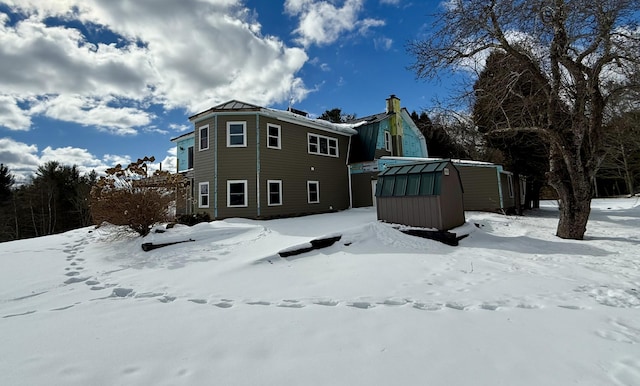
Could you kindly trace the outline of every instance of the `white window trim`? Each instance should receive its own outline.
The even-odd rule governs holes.
[[[267,180],[267,190],[268,206],[279,206],[283,205],[283,197],[282,180]],[[279,203],[272,203],[271,200],[271,194],[272,192],[270,188],[271,188],[271,184],[277,184],[278,186],[278,190],[280,201]]]
[[[320,196],[319,181],[307,181],[307,194],[308,202],[309,204],[313,204],[320,203]],[[316,186],[316,190],[317,200],[315,201],[311,201],[311,194],[310,196],[311,191],[310,187],[311,185],[315,185]]]
[[[227,183],[227,207],[234,208],[247,207],[248,205],[248,184],[247,180],[228,180]],[[241,205],[231,205],[230,202],[231,202],[230,195],[230,185],[232,184],[243,184],[244,186],[244,203]]]
[[[281,149],[281,126],[269,123],[267,125],[267,148],[276,149]],[[277,141],[278,145],[276,146],[270,146],[269,143],[271,138],[275,138],[275,136],[271,136],[269,132],[270,128],[277,128],[277,133],[278,131],[277,137]]]
[[[198,147],[199,151],[201,151],[208,150],[210,146],[210,134],[209,125],[205,125],[198,128]],[[207,129],[207,140],[206,147],[202,147],[201,133],[203,129]]]
[[[210,196],[211,198],[209,187],[209,182],[200,182],[198,185],[198,207],[201,208],[209,208],[210,206]],[[207,199],[207,205],[202,205],[202,197],[205,197],[202,193],[201,187],[206,185],[207,187],[207,195],[206,193]]]
[[[391,134],[390,132],[385,130],[384,133],[384,142],[385,150],[389,152],[393,151],[392,150],[392,139]]]
[[[247,147],[247,122],[245,121],[230,121],[226,123],[227,128],[226,132],[227,142],[227,147]],[[231,125],[242,125],[243,131],[242,136],[243,134],[243,144],[239,145],[232,145],[230,140],[231,136],[230,129]]]
[[[324,156],[336,158],[339,158],[339,142],[337,138],[329,137],[311,133],[308,133],[308,153],[311,154]],[[320,138],[324,138],[327,139],[327,152],[331,148],[329,145],[329,141],[335,141],[336,154],[334,155],[322,153],[320,150]],[[317,152],[311,151],[311,143],[310,141],[311,137],[315,137],[318,139],[317,144]]]

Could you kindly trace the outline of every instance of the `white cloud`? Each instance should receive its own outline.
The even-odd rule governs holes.
[[[31,125],[31,120],[27,113],[19,107],[16,98],[6,95],[0,95],[0,126],[6,127],[10,130],[28,130]]]
[[[393,40],[389,38],[385,37],[382,37],[374,39],[374,45],[377,51],[378,50],[386,51],[390,50],[393,44]]]
[[[86,149],[75,148],[71,147],[56,148],[46,147],[42,152],[39,160],[40,164],[43,164],[50,161],[56,161],[63,165],[76,165],[81,174],[85,174],[91,172],[91,170],[96,170],[96,172],[103,172],[108,167],[113,165],[105,165],[104,161],[97,158]]]
[[[235,98],[262,105],[283,101],[293,97],[304,98],[308,92],[301,78],[296,75],[308,59],[304,49],[297,47],[288,47],[278,38],[261,35],[261,27],[256,18],[239,0],[199,0],[163,1],[141,0],[133,2],[88,0],[9,0],[2,3],[27,17],[10,24],[7,16],[0,12],[0,82],[4,96],[0,101],[0,125],[13,130],[30,128],[30,117],[39,114],[52,118],[98,127],[117,134],[132,133],[149,125],[155,117],[144,111],[144,107],[155,104],[167,109],[184,108],[191,113],[229,99]],[[49,17],[83,23],[91,32],[86,36],[79,30],[66,25],[53,25],[47,21]],[[18,100],[39,100],[32,109],[20,108]],[[112,103],[123,99],[130,103]]]
[[[111,102],[115,102],[114,98],[106,97],[101,99],[96,97],[84,97],[76,95],[64,95],[45,99],[37,104],[32,108],[32,112],[41,113],[52,118],[63,121],[75,122],[87,126],[94,126],[101,130],[110,132],[117,135],[134,135],[138,132],[132,128],[146,125],[150,123],[153,116],[142,110],[130,107],[115,107],[107,105]]]
[[[380,0],[381,5],[382,4],[391,5],[396,5],[396,6],[400,4],[400,0]]]
[[[17,141],[11,138],[0,138],[0,162],[9,168],[10,172],[16,177],[16,182],[18,185],[28,183],[35,174],[38,167],[49,161],[56,161],[63,165],[76,165],[81,174],[85,174],[94,170],[99,174],[103,174],[106,169],[113,166],[118,163],[126,166],[131,162],[129,157],[123,156],[106,155],[101,159],[90,153],[87,149],[68,147],[57,148],[47,147],[39,152],[37,145],[31,145]]]
[[[169,129],[171,129],[173,131],[180,132],[184,132],[188,131],[193,130],[193,127],[189,125],[185,124],[180,125],[172,123],[173,124],[169,124]]]
[[[369,28],[384,25],[384,21],[373,19],[369,19],[359,20],[359,15],[363,9],[363,4],[364,0],[344,0],[342,7],[334,5],[335,1],[305,0],[285,0],[285,11],[290,15],[299,17],[299,24],[295,31],[298,36],[297,41],[305,47],[312,45],[325,45],[335,42],[343,33],[358,30],[361,34],[366,33]]]
[[[9,171],[15,176],[16,184],[22,184],[28,181],[30,177],[40,164],[37,146],[18,142],[10,138],[0,138],[0,162],[9,168]]]

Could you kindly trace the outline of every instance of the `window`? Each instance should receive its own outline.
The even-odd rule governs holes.
[[[187,169],[191,169],[193,168],[194,154],[194,148],[195,147],[191,146],[189,147],[188,148],[187,165]]]
[[[433,174],[422,174],[421,177],[419,195],[423,196],[427,196],[434,195],[434,189],[435,183]]]
[[[320,202],[319,197],[319,182],[317,181],[308,181],[307,183],[308,197],[308,203],[318,203]]]
[[[420,180],[420,174],[409,174],[408,177],[406,195],[411,196],[417,196],[419,192]]]
[[[199,149],[200,151],[209,149],[209,126],[207,125],[199,128],[199,136],[200,140],[199,145]]]
[[[246,122],[227,122],[227,147],[247,147],[246,134]]]
[[[395,181],[395,177],[394,176],[390,176],[388,177],[384,177],[382,180],[382,186],[380,196],[385,197],[389,197],[393,195]]]
[[[310,154],[325,155],[325,156],[338,157],[338,143],[337,139],[318,135],[309,133],[308,136],[308,151]]]
[[[282,205],[282,180],[267,180],[268,201],[268,205],[273,206]]]
[[[384,143],[385,149],[386,151],[391,152],[392,150],[392,142],[391,133],[388,131],[384,131]]]
[[[246,207],[248,202],[247,197],[247,180],[231,180],[227,182],[227,207]]]
[[[267,124],[267,147],[275,149],[281,149],[281,127],[276,125],[271,124]]]
[[[209,206],[209,182],[202,182],[200,183],[199,184],[199,207],[202,208],[208,208]]]
[[[405,196],[407,184],[407,175],[399,175],[394,178],[396,179],[394,188],[393,192],[393,196]]]

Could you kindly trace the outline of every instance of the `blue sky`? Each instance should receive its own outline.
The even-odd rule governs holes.
[[[128,1],[72,0],[0,0],[0,163],[7,164],[19,181],[26,181],[40,164],[53,160],[69,165],[77,164],[83,172],[94,169],[99,172],[118,163],[125,164],[140,157],[154,155],[164,169],[175,170],[175,148],[169,140],[190,130],[188,116],[220,103],[233,99],[284,110],[293,100],[293,106],[316,116],[337,106],[347,113],[363,116],[383,111],[385,98],[395,93],[410,111],[431,107],[434,98],[445,99],[451,89],[436,82],[417,81],[413,73],[405,68],[414,60],[405,51],[406,41],[424,36],[431,21],[428,16],[439,10],[440,1],[380,0],[297,0],[275,1],[253,0],[132,0]]]

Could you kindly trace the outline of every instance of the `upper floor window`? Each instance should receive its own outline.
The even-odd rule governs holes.
[[[186,150],[188,151],[187,158],[187,169],[191,169],[193,168],[194,156],[194,148],[195,147],[191,146]]]
[[[385,149],[386,151],[391,152],[392,150],[392,142],[391,133],[388,131],[384,131],[384,143]]]
[[[338,143],[337,139],[318,135],[309,133],[308,136],[308,152],[311,154],[326,155],[324,156],[338,157]]]
[[[277,125],[267,124],[267,148],[281,149],[281,127]]]
[[[199,146],[199,150],[205,150],[209,148],[209,127],[210,126],[206,125],[199,128],[199,140],[200,138]]]
[[[227,147],[247,147],[247,141],[246,122],[227,122]]]

